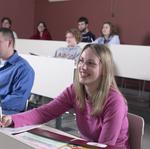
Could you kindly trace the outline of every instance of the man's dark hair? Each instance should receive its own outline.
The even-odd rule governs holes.
[[[13,48],[15,44],[15,40],[12,30],[7,28],[0,28],[0,33],[2,33],[4,37],[8,37],[11,41],[12,39],[13,44]]]
[[[78,20],[78,22],[85,22],[85,24],[88,24],[89,22],[87,18],[85,17],[80,17]]]
[[[8,21],[11,26],[12,24],[12,22],[10,18],[8,17],[4,17],[1,19],[1,23],[3,23],[6,19]]]

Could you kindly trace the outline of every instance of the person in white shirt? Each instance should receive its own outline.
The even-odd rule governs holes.
[[[71,29],[66,32],[66,37],[67,47],[60,47],[60,48],[56,50],[54,58],[55,57],[60,58],[64,58],[71,59],[76,61],[81,51],[81,49],[79,45],[78,44],[81,40],[81,36],[80,32],[76,29]]]
[[[102,44],[109,44],[107,45],[114,44],[120,44],[120,41],[119,36],[114,26],[111,22],[104,22],[104,23],[101,30],[101,36],[94,41],[93,43],[96,43],[101,45]]]
[[[12,30],[13,32],[14,37],[17,38],[19,37],[17,36],[16,32],[11,29],[12,23],[11,19],[7,17],[3,17],[1,20],[1,27],[4,28],[8,28]]]

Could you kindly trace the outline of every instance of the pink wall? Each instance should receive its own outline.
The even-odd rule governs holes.
[[[45,20],[47,23],[53,37],[53,39],[58,40],[62,40],[64,39],[64,35],[66,30],[72,27],[76,27],[76,20],[81,16],[85,16],[89,18],[90,22],[90,28],[98,37],[100,30],[100,28],[103,22],[104,21],[109,20],[111,21],[119,27],[120,31],[121,39],[122,43],[131,44],[143,44],[150,45],[150,26],[149,11],[150,1],[148,0],[112,0],[72,0],[68,2],[63,2],[49,3],[48,0],[36,0],[35,13],[35,20],[36,24],[39,20]],[[112,12],[113,14],[115,16],[112,16]]]
[[[18,35],[19,38],[27,38],[32,35],[34,24],[34,15],[35,9],[34,11],[35,5],[35,0],[0,0],[0,21],[2,17],[7,16],[5,17],[10,17],[12,19],[12,23],[13,23],[12,29],[15,30]]]
[[[101,0],[100,6],[99,3],[100,0],[74,0],[63,2],[61,2],[49,3],[48,0],[37,0],[36,7],[36,12],[35,10],[36,16],[36,22],[38,22],[40,20],[45,20],[47,23],[53,37],[53,39],[58,40],[64,40],[66,30],[73,27],[77,27],[77,21],[78,17],[82,16],[86,16],[89,18],[90,22],[90,28],[94,33],[98,35],[99,33],[99,24],[102,23],[106,15],[108,18],[109,12],[108,14],[107,10],[110,7],[108,2],[105,2],[105,0]],[[94,1],[99,5],[94,5],[96,4],[92,2]],[[94,8],[94,12],[93,10],[90,10],[90,8]],[[105,8],[103,7],[104,3],[106,5]],[[99,12],[101,11],[99,10],[103,11],[103,14]],[[92,15],[96,13],[98,14],[96,15]],[[94,22],[96,21],[97,23]]]
[[[38,21],[43,20],[47,22],[48,28],[50,31],[54,40],[65,40],[65,34],[66,30],[73,27],[77,27],[77,19],[81,16],[85,16],[89,18],[90,24],[90,28],[97,36],[99,35],[101,26],[104,21],[108,20],[112,21],[116,25],[117,25],[120,30],[121,42],[128,44],[139,44],[150,45],[150,25],[149,12],[150,0],[122,0],[124,1],[118,0],[74,0],[63,2],[49,3],[48,0],[0,0],[0,20],[3,16],[7,16],[11,18],[13,22],[13,28],[17,33],[20,38],[27,38],[31,36],[36,25]]]

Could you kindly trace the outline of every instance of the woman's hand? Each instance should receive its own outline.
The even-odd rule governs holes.
[[[12,124],[12,120],[11,116],[7,115],[3,115],[2,118],[2,120],[0,122],[0,127],[7,127],[11,125]]]

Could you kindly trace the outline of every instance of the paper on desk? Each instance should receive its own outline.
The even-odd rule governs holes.
[[[27,126],[15,128],[0,128],[0,131],[2,131],[9,134],[15,134],[24,132],[32,129],[40,127],[42,125],[29,125],[31,126]]]
[[[56,149],[62,146],[66,145],[66,143],[61,142],[54,140],[42,137],[28,132],[23,132],[25,133],[22,133],[15,135],[15,137],[23,141],[37,149]]]
[[[86,144],[96,146],[97,147],[106,148],[108,146],[105,144],[103,144],[95,142],[89,142]]]

